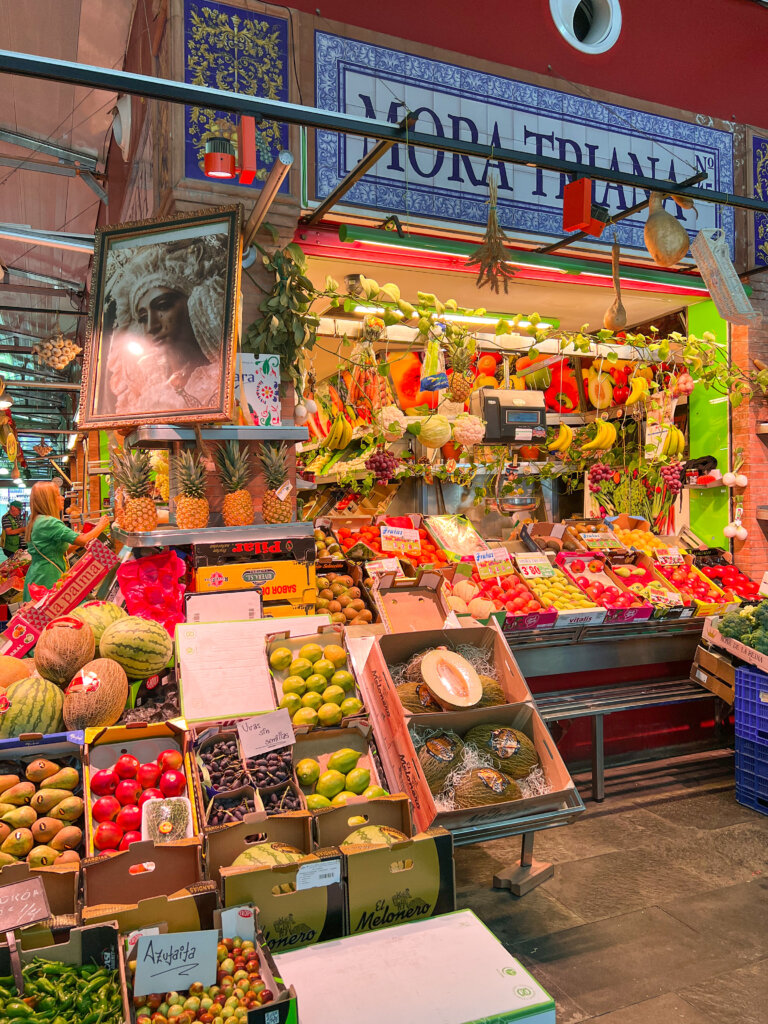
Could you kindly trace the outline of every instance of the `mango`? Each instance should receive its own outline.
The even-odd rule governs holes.
[[[13,864],[18,862],[18,858],[8,853],[0,851],[0,868]]]
[[[362,795],[365,790],[370,786],[370,770],[362,768],[356,768],[347,774],[346,783],[346,789],[358,795]]]
[[[0,852],[11,854],[16,857],[25,857],[33,847],[34,843],[34,839],[30,830],[26,828],[20,828],[13,831],[4,841],[0,847]]]
[[[58,773],[59,769],[58,765],[44,758],[40,758],[33,761],[28,765],[25,773],[27,780],[38,784]]]
[[[76,769],[72,767],[66,767],[61,769],[54,775],[45,779],[45,788],[63,789],[71,791],[75,789],[79,783],[80,777]]]
[[[65,828],[64,822],[48,817],[41,817],[31,826],[31,830],[36,842],[42,844],[49,845],[58,832]]]
[[[343,748],[334,752],[330,757],[328,761],[327,768],[341,773],[345,775],[352,771],[357,765],[358,761],[363,754],[351,748]]]
[[[58,855],[56,862],[57,866],[62,864],[71,863],[79,864],[80,860],[79,854],[73,850],[66,850]]]
[[[70,822],[75,820],[83,814],[84,806],[84,802],[80,797],[72,796],[68,796],[51,810],[50,816],[56,819]]]
[[[32,868],[36,868],[53,865],[53,864],[59,856],[59,852],[45,845],[40,845],[32,848],[27,857],[27,863]]]
[[[8,803],[19,806],[29,803],[31,798],[35,793],[35,786],[33,783],[24,781],[16,784],[8,789],[2,794],[4,803]]]
[[[9,774],[0,775],[0,794],[4,793],[7,790],[19,783],[20,779],[18,775]]]
[[[67,825],[55,834],[48,844],[53,849],[58,852],[76,848],[82,840],[83,835],[82,831],[79,827],[71,825]]]
[[[66,790],[56,789],[40,788],[30,801],[30,806],[40,815],[47,815],[58,803],[67,798],[68,794]]]
[[[331,799],[344,789],[345,783],[345,775],[336,770],[327,770],[320,775],[317,781],[316,788],[316,793],[329,799]]]
[[[2,821],[13,829],[18,828],[30,828],[37,821],[37,814],[30,806],[20,806],[2,816]]]
[[[0,845],[2,843],[12,830],[9,824],[0,822]]]

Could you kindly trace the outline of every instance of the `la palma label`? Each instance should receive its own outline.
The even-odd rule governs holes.
[[[139,937],[136,952],[136,971],[134,983],[134,995],[141,996],[160,991],[187,990],[194,981],[207,986],[216,982],[218,932],[214,930],[196,932],[184,932],[160,935],[143,935]]]

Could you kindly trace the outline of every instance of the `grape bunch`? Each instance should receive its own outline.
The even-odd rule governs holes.
[[[376,450],[373,454],[369,456],[365,463],[366,468],[374,473],[376,481],[384,483],[388,482],[394,475],[399,467],[400,461],[398,457],[382,448]]]
[[[610,479],[615,471],[602,462],[595,462],[588,471],[589,487],[591,493],[598,493],[602,490],[600,485],[602,481]]]
[[[677,495],[683,489],[683,480],[684,466],[682,462],[676,461],[660,468],[659,473],[668,491],[673,495]]]

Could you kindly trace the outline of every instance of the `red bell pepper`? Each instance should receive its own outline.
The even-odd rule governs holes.
[[[573,370],[564,359],[552,369],[552,382],[545,392],[545,403],[547,408],[555,412],[564,413],[572,412],[578,408],[579,400],[577,383]]]

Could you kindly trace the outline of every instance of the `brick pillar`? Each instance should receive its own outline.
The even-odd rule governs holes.
[[[743,470],[750,482],[743,492],[744,515],[742,521],[749,534],[745,541],[734,540],[734,561],[751,578],[759,580],[768,568],[768,522],[762,523],[755,518],[758,506],[768,507],[768,436],[760,436],[755,432],[759,423],[768,421],[768,399],[757,397],[732,412],[732,446],[734,451],[741,447],[744,460]],[[756,358],[768,363],[768,274],[754,276],[750,283],[753,289],[751,300],[754,308],[763,314],[763,322],[756,327],[732,327],[731,359],[743,369],[754,369],[752,360]],[[742,492],[734,490],[736,498]]]

